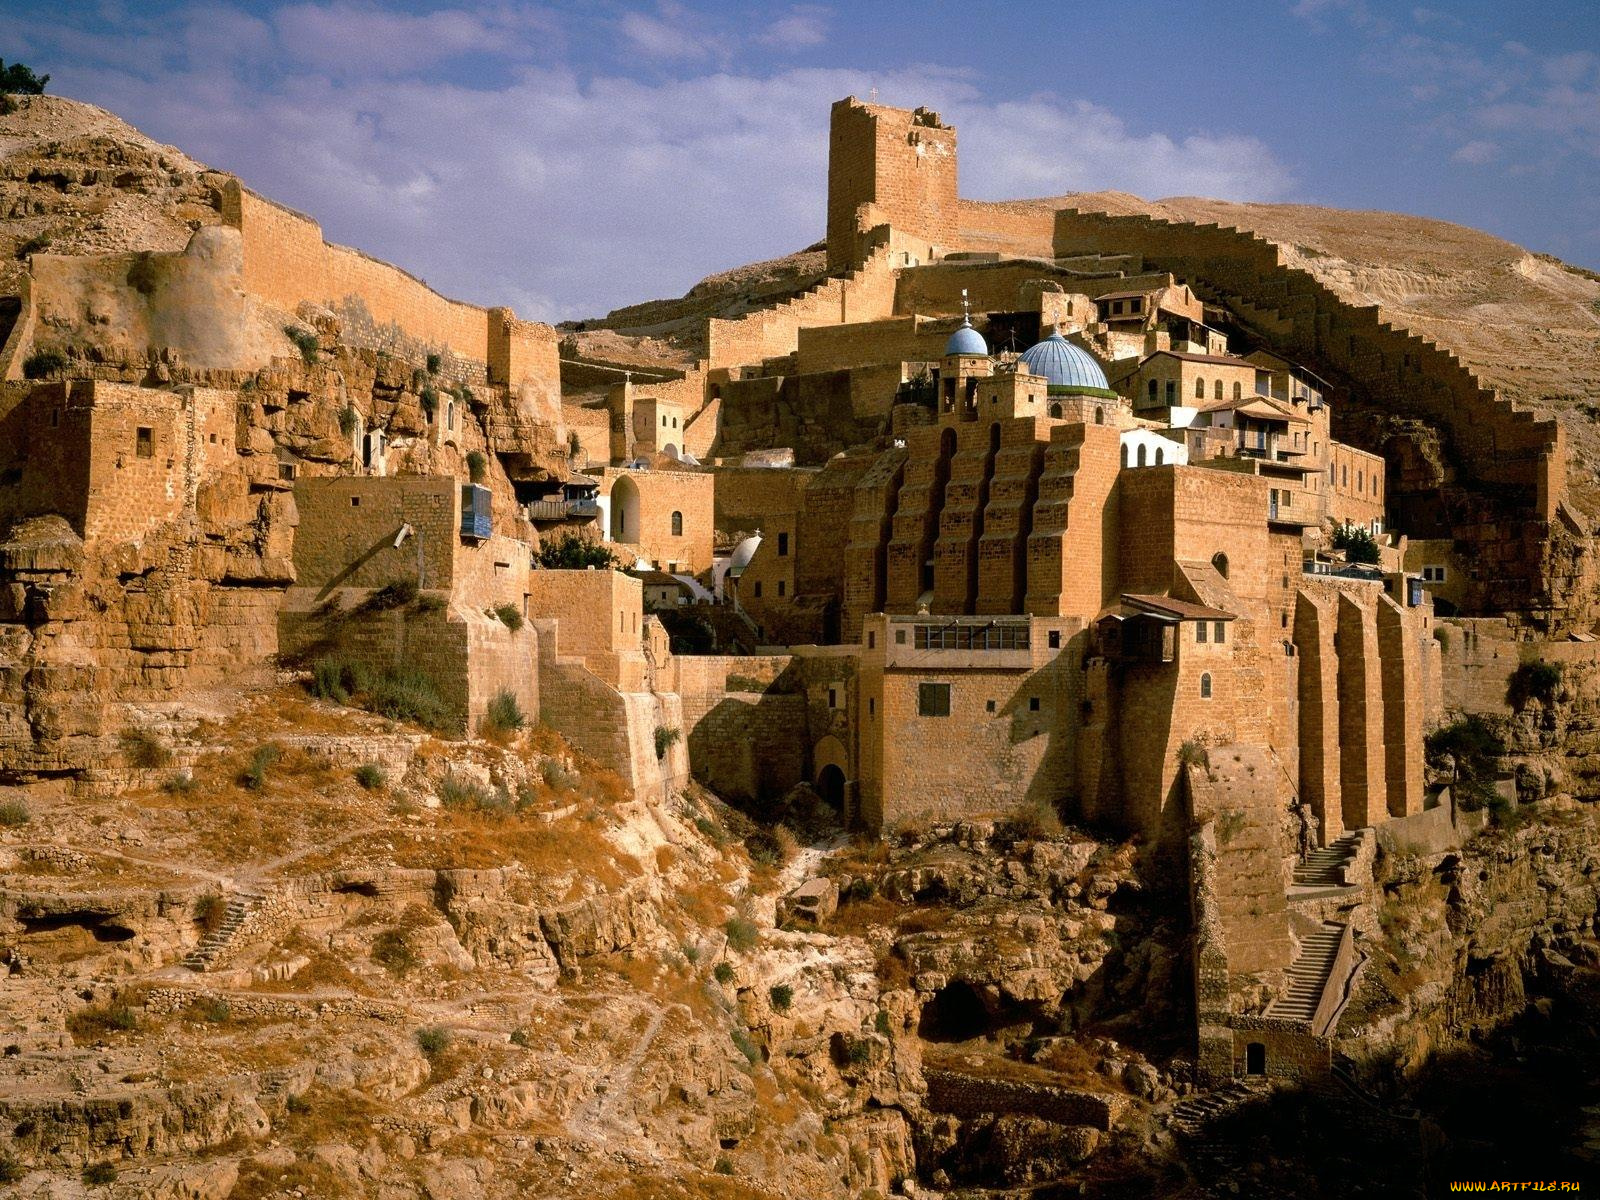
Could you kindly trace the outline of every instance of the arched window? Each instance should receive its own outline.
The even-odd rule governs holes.
[[[1220,551],[1213,555],[1211,562],[1214,567],[1225,580],[1228,576],[1229,570],[1229,564],[1228,559],[1225,553]]]
[[[683,536],[683,516],[681,511],[674,511],[671,515],[671,534],[674,536]]]
[[[1125,443],[1121,447],[1121,466],[1126,469],[1129,465],[1130,457],[1129,445]]]
[[[1097,406],[1095,412],[1095,424],[1104,424],[1104,410],[1102,406]]]
[[[1050,404],[1049,415],[1053,418],[1061,418],[1063,414],[1062,405],[1058,402]]]
[[[1144,444],[1140,444],[1137,449],[1137,466],[1142,468],[1147,465],[1147,449]]]
[[[449,401],[446,408],[447,420],[447,429],[454,430],[455,426],[455,401]]]
[[[1162,447],[1156,447],[1154,455],[1154,465],[1163,465],[1164,461],[1164,451]]]
[[[1235,401],[1242,399],[1242,383],[1239,381],[1235,381],[1233,387],[1233,398]]]
[[[1223,400],[1223,380],[1217,379],[1214,385],[1214,400],[1219,401]]]
[[[1212,678],[1210,673],[1203,673],[1200,678],[1199,691],[1200,697],[1204,699],[1208,699],[1212,697]]]
[[[1205,384],[1203,379],[1197,379],[1195,386],[1195,397],[1202,400],[1205,398]]]

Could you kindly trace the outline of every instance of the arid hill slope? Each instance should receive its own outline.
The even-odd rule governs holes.
[[[221,186],[226,176],[192,160],[175,148],[159,144],[113,114],[91,105],[55,96],[18,97],[18,111],[0,117],[0,294],[15,293],[27,253],[43,250],[65,254],[145,250],[182,250],[194,229],[217,222]]]

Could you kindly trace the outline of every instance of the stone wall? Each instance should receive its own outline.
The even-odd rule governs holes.
[[[29,385],[9,393],[11,405],[0,418],[0,429],[9,435],[2,451],[9,483],[0,488],[0,516],[12,518],[53,513],[61,514],[89,542],[99,545],[128,541],[195,508],[200,481],[236,463],[237,405],[233,395],[199,387],[169,390],[94,381]]]
[[[1263,1017],[1235,1016],[1232,1020],[1234,1030],[1233,1043],[1233,1074],[1243,1077],[1247,1072],[1249,1046],[1253,1043],[1262,1045],[1265,1053],[1264,1074],[1267,1078],[1297,1082],[1307,1082],[1328,1077],[1333,1068],[1332,1040],[1311,1035],[1296,1021]]]
[[[801,329],[798,336],[797,373],[810,374],[887,364],[936,361],[942,358],[946,343],[960,322],[955,317],[933,318],[912,315],[891,317],[872,321]]]
[[[771,515],[782,514],[797,515],[802,507],[801,494],[819,475],[815,469],[805,468],[797,469],[723,466],[715,469],[714,526],[718,533],[752,532],[765,526]]]
[[[326,243],[317,222],[253,194],[233,179],[224,190],[222,222],[243,234],[243,287],[250,294],[292,314],[303,301],[328,307],[341,317],[346,338],[354,344],[390,350],[412,358],[433,349],[482,366],[489,381],[517,389],[526,383],[537,390],[539,405],[547,407],[559,399],[558,337],[551,327],[517,320],[507,308],[488,309],[447,299],[408,273],[352,249]]]
[[[849,269],[825,279],[797,297],[732,319],[708,318],[706,334],[707,355],[700,368],[709,372],[791,355],[797,349],[799,332],[804,328],[878,319],[890,315],[894,301],[894,278],[888,245],[874,245]]]
[[[531,618],[556,620],[557,627],[550,653],[579,662],[608,685],[624,691],[638,690],[644,683],[643,628],[643,585],[640,579],[616,571],[594,570],[537,570],[529,576],[529,614]]]
[[[897,364],[886,378],[880,371],[833,371],[814,374],[763,376],[729,381],[721,387],[718,452],[725,458],[772,447],[791,447],[802,465],[820,465],[842,449],[873,439],[881,429],[898,385],[900,371]]]
[[[929,1111],[971,1118],[987,1113],[1021,1113],[1064,1125],[1088,1126],[1103,1131],[1111,1131],[1127,1104],[1126,1097],[1113,1093],[1092,1092],[1046,1083],[988,1077],[935,1067],[923,1070],[928,1086],[926,1104]]]
[[[860,748],[862,817],[870,829],[1015,813],[1036,805],[1051,810],[1074,789],[1076,743],[1082,707],[1082,673],[1072,639],[1082,627],[1072,618],[1037,618],[1029,622],[1029,646],[1019,650],[931,651],[915,647],[914,621],[879,615],[867,616],[856,717]],[[944,711],[923,712],[923,687],[948,688]],[[960,755],[949,753],[952,745],[964,748]]]
[[[1050,208],[1031,205],[1010,205],[1004,202],[982,202],[963,199],[957,202],[957,219],[960,246],[969,251],[998,253],[1006,257],[1047,258],[1053,257],[1054,213]]]

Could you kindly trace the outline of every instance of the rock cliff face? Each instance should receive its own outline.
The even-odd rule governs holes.
[[[1363,1085],[1396,1103],[1414,1105],[1440,1132],[1433,1140],[1440,1177],[1463,1178],[1534,1168],[1583,1177],[1600,1165],[1595,1129],[1583,1110],[1600,1100],[1594,1081],[1600,1064],[1600,1033],[1593,1001],[1600,992],[1600,813],[1593,804],[1545,802],[1504,826],[1493,826],[1458,853],[1389,857],[1380,863],[1383,898],[1372,948],[1354,1000],[1337,1026],[1338,1047]],[[1481,1115],[1489,1107],[1504,1115],[1505,1126],[1485,1130]]]

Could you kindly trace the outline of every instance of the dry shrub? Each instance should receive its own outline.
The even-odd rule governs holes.
[[[142,769],[155,769],[169,765],[172,756],[170,750],[161,739],[149,730],[130,728],[122,731],[119,737],[119,744],[130,765]]]
[[[902,990],[911,987],[912,973],[910,964],[902,957],[891,949],[876,960],[876,974],[883,991]]]

